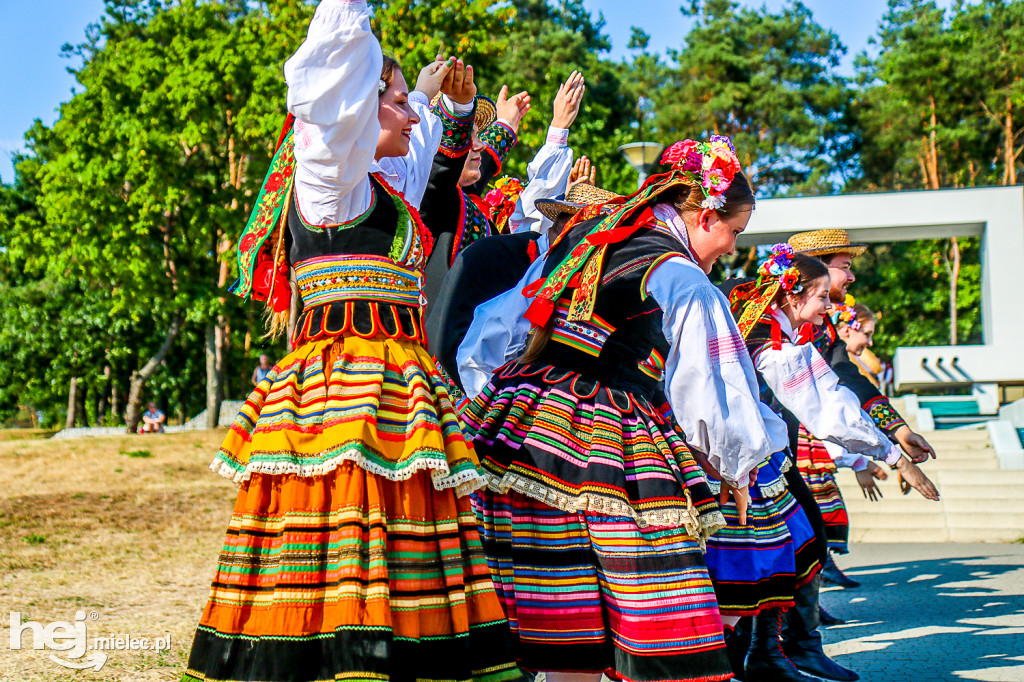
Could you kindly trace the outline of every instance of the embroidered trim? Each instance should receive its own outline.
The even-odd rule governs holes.
[[[864,404],[863,408],[879,428],[885,432],[890,434],[896,431],[906,423],[885,396],[879,396]]]
[[[475,115],[476,107],[466,114],[461,116],[449,111],[442,96],[432,110],[442,122],[443,131],[438,151],[449,158],[457,158],[466,154],[472,147],[472,131]]]
[[[294,149],[294,127],[287,133],[276,151],[265,179],[246,225],[238,242],[238,262],[239,278],[229,290],[244,299],[251,294],[253,282],[253,274],[259,254],[264,244],[278,222],[284,209],[294,181],[295,160]]]
[[[490,154],[497,166],[495,175],[500,174],[504,161],[518,142],[517,135],[508,125],[501,121],[497,121],[480,133],[480,141],[484,146],[486,152]]]
[[[555,325],[550,339],[566,345],[598,358],[605,343],[616,328],[595,314],[588,321],[576,321],[569,319],[569,304],[563,297],[556,306]]]
[[[349,334],[365,338],[372,338],[379,335],[392,339],[408,339],[426,345],[427,340],[422,319],[422,308],[418,306],[409,308],[411,332],[405,332],[398,310],[391,304],[375,301],[359,301],[368,307],[370,318],[370,331],[362,332],[356,329],[356,301],[349,300],[323,304],[317,308],[323,308],[319,321],[319,330],[313,327],[314,321],[313,308],[307,308],[300,316],[292,337],[293,346],[320,339]],[[340,308],[342,311],[341,325],[336,329],[328,329],[328,325],[331,311]],[[390,316],[395,331],[390,333],[382,318],[382,314]]]
[[[659,353],[657,349],[652,350],[648,358],[638,363],[638,368],[645,374],[656,381],[660,381],[664,375],[665,365],[665,358]]]
[[[680,252],[670,252],[662,255],[655,260],[650,266],[641,281],[641,300],[644,301],[648,298],[648,282],[651,275],[656,269],[660,265],[667,260],[676,257],[680,257],[687,259],[686,255]]]
[[[365,300],[415,307],[419,306],[420,276],[416,269],[398,264],[386,258],[365,256],[325,256],[306,260],[294,265],[296,279],[304,305],[310,307],[338,301]]]

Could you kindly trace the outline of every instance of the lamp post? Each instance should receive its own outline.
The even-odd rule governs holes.
[[[636,142],[623,145],[618,148],[628,162],[638,173],[638,187],[642,186],[652,169],[658,162],[664,146],[658,143],[646,142]]]

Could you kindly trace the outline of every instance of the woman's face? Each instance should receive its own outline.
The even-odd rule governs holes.
[[[798,294],[789,294],[788,299],[792,312],[792,317],[797,324],[809,323],[815,325],[822,325],[824,316],[831,307],[829,292],[831,283],[830,277],[824,276],[815,280],[805,291]]]
[[[848,325],[843,325],[839,331],[841,337],[846,344],[847,350],[855,355],[861,355],[865,349],[873,345],[873,335],[875,331],[875,321],[871,320],[866,322],[861,322],[859,330],[854,330]]]
[[[377,145],[375,159],[405,156],[409,150],[412,128],[420,122],[418,117],[408,102],[408,86],[401,71],[396,70],[393,75],[391,85],[379,98],[378,118],[381,127]]]
[[[711,209],[705,209],[695,215],[697,219],[687,222],[690,247],[700,266],[706,274],[710,272],[715,261],[722,256],[731,253],[735,250],[737,237],[744,231],[751,216],[751,206],[741,206],[724,217]]]

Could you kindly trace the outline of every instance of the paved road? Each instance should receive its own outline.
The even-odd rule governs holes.
[[[853,544],[850,553],[837,561],[847,574],[863,583],[860,588],[845,590],[829,588],[821,599],[831,613],[849,622],[825,629],[826,652],[841,663],[858,671],[865,682],[957,680],[1002,681],[1024,682],[1024,545],[980,544],[908,544]]]

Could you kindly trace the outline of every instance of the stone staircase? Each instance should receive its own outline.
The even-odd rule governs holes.
[[[887,480],[879,483],[885,499],[874,503],[865,499],[852,471],[844,468],[837,476],[850,516],[852,542],[1014,542],[1024,538],[1024,470],[1001,470],[986,428],[964,430],[948,430],[923,433],[937,452],[938,458],[920,466],[940,490],[941,501],[927,501],[914,490],[904,497],[899,491],[894,471]]]

